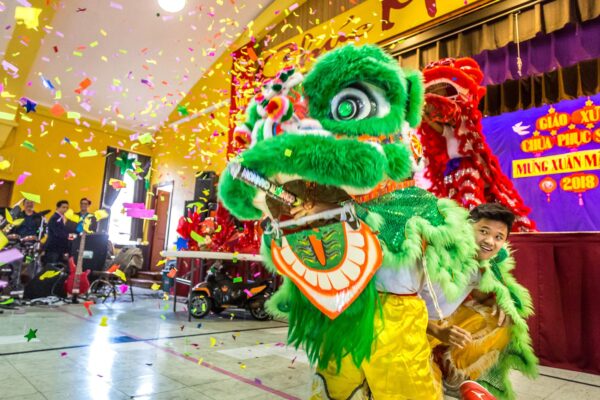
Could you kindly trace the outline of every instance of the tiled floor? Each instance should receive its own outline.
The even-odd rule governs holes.
[[[57,307],[26,307],[18,311],[7,311],[0,316],[0,399],[30,400],[39,399],[163,399],[167,400],[300,399],[307,397],[310,370],[304,354],[285,347],[286,324],[278,321],[259,322],[242,312],[188,322],[181,304],[177,314],[172,313],[172,304],[155,295],[138,296],[133,304],[123,297],[114,304],[92,306],[93,315],[89,317],[83,305],[64,305]],[[541,399],[600,399],[600,376],[546,368],[542,368],[542,376],[535,381],[530,381],[516,374],[512,377],[520,399],[534,400]],[[23,337],[31,329],[37,329],[37,338],[29,342]],[[102,317],[107,317],[107,326],[101,326]]]

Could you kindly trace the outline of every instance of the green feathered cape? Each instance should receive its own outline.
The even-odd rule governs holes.
[[[517,370],[529,378],[535,378],[538,373],[538,360],[533,351],[526,319],[534,313],[531,297],[526,288],[519,284],[510,272],[515,266],[514,260],[510,253],[510,249],[507,245],[494,259],[483,265],[485,267],[480,283],[479,290],[486,293],[494,293],[499,306],[512,320],[510,343],[500,356],[498,363],[480,378],[478,382],[483,385],[495,396],[501,400],[512,400],[516,398],[508,375],[511,368]]]
[[[358,217],[378,234],[384,255],[382,268],[398,268],[412,266],[419,260],[424,261],[432,281],[440,285],[448,298],[454,298],[466,288],[468,277],[479,267],[475,259],[477,250],[467,212],[452,200],[440,199],[421,189],[413,187],[391,193],[356,207]],[[373,279],[357,299],[337,319],[331,320],[312,305],[293,283],[286,279],[283,285],[267,304],[267,308],[274,316],[288,318],[289,322],[288,342],[296,347],[303,347],[312,363],[324,369],[331,360],[335,360],[339,367],[342,356],[351,355],[356,366],[370,358],[372,345],[378,333],[374,331],[374,318],[376,313],[381,311],[378,294]],[[264,237],[262,250],[266,265],[274,271],[270,253],[270,238]]]

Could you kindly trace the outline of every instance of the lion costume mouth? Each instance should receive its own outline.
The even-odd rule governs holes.
[[[270,244],[272,261],[279,272],[288,277],[317,308],[331,319],[334,319],[348,307],[364,289],[382,263],[382,249],[376,235],[365,223],[361,223],[355,228],[348,222],[338,222],[285,235],[281,237],[270,237]]]

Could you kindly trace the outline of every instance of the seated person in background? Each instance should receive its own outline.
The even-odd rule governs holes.
[[[14,219],[24,218],[24,221],[20,225],[12,228],[10,232],[11,233],[17,234],[22,238],[29,236],[37,236],[42,222],[42,216],[34,211],[35,202],[25,199],[23,202],[23,211],[19,208],[11,213]]]
[[[80,200],[80,212],[74,213],[80,217],[80,221],[76,227],[76,232],[79,233],[83,232],[83,226],[85,217],[90,218],[90,224],[88,230],[94,233],[97,231],[97,221],[94,215],[88,211],[89,206],[91,205],[91,201],[85,197]]]
[[[65,256],[70,252],[69,231],[66,225],[66,219],[65,214],[69,207],[69,203],[65,200],[62,200],[56,203],[56,210],[50,219],[48,225],[48,236],[45,245],[45,263],[53,263],[65,261]]]
[[[422,294],[428,307],[429,321],[427,329],[434,359],[433,365],[435,378],[442,381],[447,392],[456,393],[460,389],[462,399],[476,399],[487,400],[496,398],[475,380],[482,382],[500,398],[514,398],[508,375],[509,368],[515,368],[515,364],[506,358],[517,355],[522,362],[517,368],[529,376],[536,376],[537,360],[531,349],[531,344],[525,320],[533,311],[529,294],[510,274],[513,260],[504,247],[515,218],[511,211],[496,203],[478,205],[470,213],[479,252],[477,256],[481,266],[479,271],[471,277],[467,290],[454,301],[447,301],[440,289],[433,284],[433,296],[427,285]]]

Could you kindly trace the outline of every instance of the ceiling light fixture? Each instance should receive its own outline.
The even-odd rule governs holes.
[[[176,13],[180,11],[184,8],[186,4],[186,0],[158,0],[158,3],[161,8],[165,11],[172,13]]]

